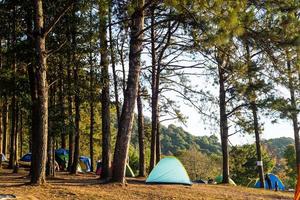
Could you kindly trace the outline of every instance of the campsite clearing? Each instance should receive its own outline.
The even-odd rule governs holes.
[[[94,174],[81,174],[74,176],[69,175],[64,172],[57,173],[57,177],[48,181],[49,182],[45,186],[35,187],[27,185],[29,179],[25,176],[29,173],[21,169],[19,174],[13,174],[9,171],[5,169],[1,169],[0,176],[0,194],[12,194],[16,195],[18,199],[41,200],[47,200],[52,199],[57,200],[61,199],[65,200],[86,199],[105,199],[109,200],[120,199],[124,200],[129,199],[193,199],[197,200],[201,199],[214,200],[212,199],[243,200],[247,199],[250,200],[270,200],[281,199],[285,200],[292,199],[293,195],[292,193],[267,191],[259,189],[254,189],[236,186],[207,185],[201,184],[193,184],[192,186],[176,185],[148,185],[144,183],[144,179],[129,178],[127,186],[122,186],[119,184],[100,184],[100,182]]]

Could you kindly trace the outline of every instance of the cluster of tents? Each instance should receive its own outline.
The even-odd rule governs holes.
[[[68,165],[69,155],[69,151],[65,149],[61,148],[56,150],[55,151],[55,160],[60,170],[62,170],[66,169]],[[88,157],[84,156],[80,156],[79,159],[79,163],[77,167],[77,171],[82,173],[91,172],[91,159]],[[29,163],[30,161],[31,163],[32,155],[31,153],[30,153],[26,153],[20,160],[20,161]]]
[[[191,181],[187,172],[185,168],[179,160],[175,157],[168,156],[160,160],[156,166],[153,169],[147,178],[145,183],[152,184],[177,184],[192,185],[193,182]],[[276,190],[285,190],[285,186],[279,178],[279,177],[271,173],[266,174],[265,187],[267,189]],[[60,169],[66,169],[68,165],[69,155],[69,151],[61,148],[55,151],[55,159]],[[84,156],[80,156],[77,170],[82,173],[91,172],[91,158]],[[194,183],[214,183],[218,184],[222,183],[223,176],[218,176],[213,180],[206,181],[202,180],[194,181]],[[259,180],[252,180],[247,187],[260,188],[261,184]],[[126,177],[135,177],[134,173],[128,163],[126,166]],[[27,153],[19,160],[25,162],[31,162],[32,155],[31,153]],[[101,175],[102,164],[100,160],[97,163],[96,175]],[[4,154],[1,154],[2,161],[7,161],[7,160]],[[229,179],[229,184],[236,185],[236,183],[231,179]]]
[[[173,157],[166,157],[159,161],[159,162],[151,172],[146,180],[146,183],[166,183],[179,184],[192,185],[192,181],[190,179],[186,170],[182,164],[177,158]],[[274,189],[281,190],[285,190],[285,188],[281,180],[275,175],[271,173],[266,174],[265,188],[267,189],[276,190]],[[260,188],[261,182],[257,179],[247,186],[255,188]],[[218,184],[222,183],[223,178],[222,176],[218,176],[210,183],[214,183]],[[193,183],[209,183],[209,181],[198,180]],[[236,184],[232,179],[229,179],[229,184],[233,185],[237,185]]]

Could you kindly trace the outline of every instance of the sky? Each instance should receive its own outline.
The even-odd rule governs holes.
[[[165,125],[172,123],[177,124],[175,125],[181,126],[188,132],[194,135],[199,136],[215,134],[219,137],[219,132],[215,133],[211,130],[203,128],[206,126],[202,119],[201,120],[201,115],[194,109],[186,105],[182,104],[182,108],[181,111],[188,117],[187,121],[186,126],[183,125],[175,121],[166,123]],[[270,119],[263,118],[262,121],[264,124],[264,130],[261,136],[264,139],[276,138],[281,137],[292,137],[293,139],[293,132],[292,125],[289,121],[285,120],[278,120],[279,123],[275,124],[272,124]],[[243,136],[237,134],[230,137],[229,140],[233,145],[237,145],[241,144],[252,143],[255,141],[253,135]],[[216,126],[218,126],[217,123]]]

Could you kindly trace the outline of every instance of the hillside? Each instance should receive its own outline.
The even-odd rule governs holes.
[[[285,150],[288,145],[293,144],[294,144],[294,139],[293,139],[289,137],[279,137],[281,138],[276,138],[265,140],[262,141],[262,145],[263,143],[271,153],[272,151],[272,155],[273,155],[279,158],[283,158],[283,155]]]

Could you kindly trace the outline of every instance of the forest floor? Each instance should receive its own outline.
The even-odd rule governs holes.
[[[146,185],[143,179],[132,178],[127,180],[127,184],[123,186],[119,184],[101,184],[99,180],[95,174],[88,174],[70,175],[64,172],[58,172],[55,178],[48,180],[47,185],[37,187],[29,185],[28,171],[20,170],[18,174],[12,174],[11,170],[1,169],[0,172],[0,194],[14,194],[18,199],[31,200],[69,200],[78,199],[91,200],[102,199],[106,200],[147,199],[151,200],[155,199],[182,200],[180,199],[209,200],[223,199],[232,200],[259,200],[292,199],[294,193],[267,191],[259,189],[253,189],[237,186],[208,185],[202,184],[193,184],[192,186],[174,185]]]

